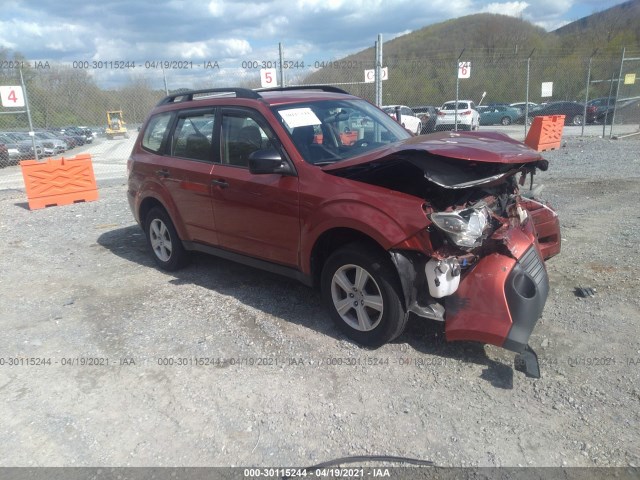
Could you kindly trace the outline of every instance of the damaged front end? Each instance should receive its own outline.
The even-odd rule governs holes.
[[[487,139],[477,134],[453,134],[449,137],[465,145],[461,148],[419,148],[402,150],[380,161],[351,167],[335,173],[356,180],[388,188],[422,198],[426,227],[389,251],[398,270],[408,310],[421,317],[444,321],[447,340],[466,340],[492,344],[519,353],[526,375],[539,378],[538,358],[528,344],[531,333],[542,313],[549,289],[544,259],[558,253],[560,248],[559,224],[555,212],[538,200],[523,197],[520,192],[520,184],[539,169],[546,170],[548,164],[537,153],[511,140],[502,146],[495,136]],[[538,240],[538,224],[544,235],[544,250]]]

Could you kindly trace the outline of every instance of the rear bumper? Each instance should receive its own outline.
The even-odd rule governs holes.
[[[437,121],[433,124],[436,131],[447,130],[451,130],[455,128],[456,123],[454,119],[447,119],[445,120]],[[472,123],[472,119],[463,118],[465,119],[459,118],[457,123],[458,127],[471,127]]]
[[[496,253],[487,256],[480,260],[471,271],[465,274],[457,291],[446,299],[445,331],[447,340],[469,340],[492,344],[520,353],[524,351],[528,344],[529,338],[543,310],[549,290],[548,278],[544,264],[535,246],[532,244],[517,260],[508,256]]]

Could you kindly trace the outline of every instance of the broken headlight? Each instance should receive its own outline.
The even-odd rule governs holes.
[[[455,211],[434,213],[430,215],[430,219],[440,230],[444,232],[455,245],[465,248],[473,248],[480,246],[485,237],[485,234],[490,227],[490,218],[488,210],[486,206],[480,207],[473,207]]]

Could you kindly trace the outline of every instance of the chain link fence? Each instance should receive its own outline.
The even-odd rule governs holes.
[[[249,60],[230,65],[222,65],[217,62],[168,61],[120,62],[95,62],[81,61],[66,65],[49,62],[6,62],[0,70],[0,86],[24,86],[31,118],[31,124],[25,108],[0,107],[0,144],[10,147],[7,153],[0,145],[0,167],[15,164],[21,159],[55,155],[44,138],[30,138],[27,132],[31,130],[69,136],[78,126],[90,129],[95,139],[105,138],[108,111],[120,111],[132,135],[151,109],[166,93],[180,90],[234,86],[257,88],[261,87],[261,69],[276,69],[277,78],[288,86],[317,84],[336,86],[375,103],[376,86],[371,72],[376,66],[373,52],[353,56],[343,60],[313,60],[285,59],[281,63],[276,54],[272,60]],[[387,67],[388,77],[382,81],[382,105],[438,106],[455,98],[458,85],[458,99],[469,99],[479,104],[508,104],[527,101],[539,104],[557,100],[598,103],[599,112],[593,125],[603,126],[597,134],[605,136],[621,136],[640,133],[640,48],[615,54],[572,55],[561,51],[521,51],[470,50],[459,53],[425,55],[418,57],[385,56],[382,66]],[[470,69],[469,78],[458,79],[458,61],[464,61]]]
[[[612,128],[619,136],[629,134],[628,130],[632,130],[635,125],[636,131],[630,134],[637,133],[640,128],[640,50],[628,54],[626,51],[621,62],[620,71],[615,88],[616,94],[614,98],[615,106],[613,110],[604,121],[608,123],[608,117],[611,117]]]

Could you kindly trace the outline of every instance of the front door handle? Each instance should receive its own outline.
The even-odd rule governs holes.
[[[160,169],[162,170],[158,170],[155,172],[157,176],[164,178],[168,178],[170,174],[170,172],[166,169]]]
[[[229,185],[227,181],[223,179],[215,179],[211,181],[212,184],[220,187],[221,188],[225,188],[229,187]]]

